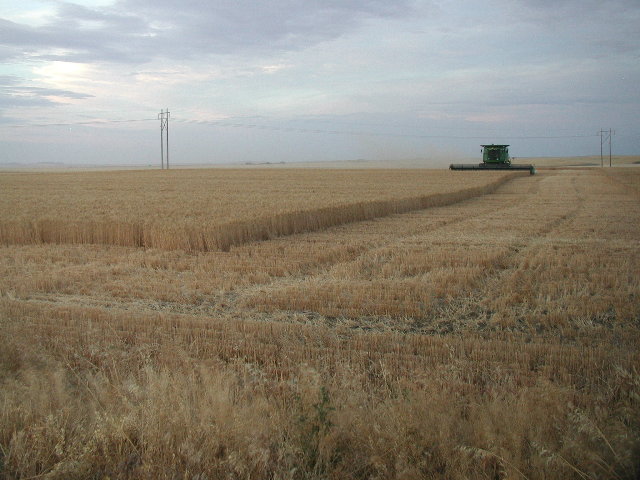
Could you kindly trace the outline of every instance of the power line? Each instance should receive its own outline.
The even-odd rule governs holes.
[[[100,125],[130,123],[151,121],[156,119],[147,118],[143,119],[135,119],[113,120],[95,120],[72,122],[37,123],[4,125],[0,123],[0,128],[18,128],[41,127],[64,126]]]
[[[352,130],[339,130],[317,129],[294,127],[288,127],[260,124],[252,124],[213,120],[201,120],[181,119],[179,118],[174,120],[180,123],[207,125],[222,127],[257,129],[298,133],[306,133],[340,135],[392,137],[405,138],[448,139],[475,139],[484,140],[488,137],[499,139],[547,139],[580,138],[597,137],[599,134],[553,135],[555,136],[518,136],[502,135],[498,136],[492,135],[473,136],[455,135],[431,134],[412,134],[372,132]]]
[[[448,139],[466,140],[464,139],[485,140],[489,137],[502,140],[507,139],[520,140],[585,138],[602,136],[600,134],[544,135],[458,135],[436,134],[418,134],[364,131],[360,130],[330,129],[321,129],[292,126],[283,126],[253,123],[245,123],[217,120],[202,120],[178,118],[173,121],[184,124],[207,125],[222,127],[254,129],[294,133],[340,135],[397,138]],[[72,122],[60,122],[6,125],[0,124],[0,128],[18,128],[41,127],[96,125],[120,124],[153,121],[157,121],[160,116],[154,119],[150,118],[111,120],[96,120]]]

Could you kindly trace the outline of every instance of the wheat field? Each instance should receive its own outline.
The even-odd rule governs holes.
[[[98,244],[197,251],[228,250],[230,246],[285,235],[326,228],[330,226],[449,203],[490,191],[511,177],[512,173],[488,172],[484,175],[464,178],[447,171],[421,170],[373,170],[364,175],[352,170],[339,171],[290,169],[286,170],[255,169],[251,170],[198,170],[90,172],[35,174],[17,172],[0,176],[0,244],[63,243]]]
[[[541,170],[537,176],[496,172],[280,170],[61,173],[57,175],[0,173],[0,476],[9,479],[249,479],[468,479],[636,479],[640,470],[640,168]]]

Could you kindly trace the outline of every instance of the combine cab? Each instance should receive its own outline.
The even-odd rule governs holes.
[[[528,170],[532,176],[536,172],[534,165],[516,165],[511,163],[511,159],[509,158],[508,145],[495,145],[482,145],[483,151],[483,163],[477,164],[451,164],[449,168],[452,170]]]

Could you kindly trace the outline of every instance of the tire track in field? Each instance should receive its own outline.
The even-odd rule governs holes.
[[[481,306],[475,312],[482,317],[485,328],[504,328],[539,333],[546,330],[563,332],[567,335],[575,335],[575,325],[605,326],[610,329],[638,319],[637,255],[640,229],[636,220],[640,211],[635,194],[622,183],[611,182],[599,169],[579,172],[572,172],[571,183],[574,192],[567,193],[565,200],[573,196],[575,200],[575,208],[557,222],[550,222],[546,231],[531,241],[522,258],[485,286],[470,303]],[[506,292],[497,301],[489,294],[501,288]]]
[[[351,263],[378,250],[391,247],[396,244],[417,235],[425,228],[425,224],[414,225],[409,222],[416,217],[424,217],[424,213],[411,212],[378,219],[331,227],[325,231],[299,234],[259,242],[260,244],[279,243],[286,245],[292,242],[305,242],[314,241],[326,243],[328,247],[342,237],[357,238],[360,248],[346,260],[340,261],[331,260],[319,263],[310,262],[310,266],[303,269],[302,273],[273,278],[270,282],[254,284],[236,289],[214,298],[209,296],[208,301],[197,304],[144,298],[123,298],[110,296],[100,297],[71,293],[30,293],[28,298],[18,298],[8,297],[10,301],[18,300],[27,303],[41,305],[53,305],[63,308],[71,306],[103,309],[108,311],[185,314],[190,315],[207,316],[232,314],[246,307],[244,299],[268,290],[277,290],[290,284],[325,275],[337,266]],[[451,206],[430,208],[434,218],[429,219],[429,228],[436,230],[467,220],[466,214],[450,215],[447,211]],[[508,207],[505,205],[485,207],[485,212],[477,215],[491,214]],[[321,316],[313,312],[305,312],[305,317],[317,320]],[[238,247],[239,251],[251,249],[252,244]],[[474,202],[478,199],[467,199],[460,203]],[[293,317],[284,311],[283,319]],[[260,317],[263,313],[256,311],[251,314]],[[300,320],[299,314],[294,314],[297,324]]]
[[[563,192],[560,198],[556,197],[552,202],[567,207],[566,213],[560,214],[542,224],[539,230],[514,249],[512,254],[505,258],[505,262],[502,268],[490,271],[483,280],[481,288],[470,291],[467,296],[460,296],[449,303],[438,305],[433,314],[431,320],[437,323],[434,329],[439,332],[447,332],[472,328],[481,330],[490,326],[494,314],[499,313],[491,306],[491,302],[497,303],[496,298],[517,297],[518,292],[510,292],[505,290],[505,285],[509,284],[508,280],[520,269],[524,259],[529,258],[539,251],[560,228],[574,220],[585,208],[585,197],[578,185],[578,177],[572,176],[568,182],[561,182],[564,176],[571,175],[576,172],[561,172],[561,176],[554,177],[560,185],[567,183],[569,190],[561,188]],[[531,327],[516,321],[515,329],[528,331]],[[537,202],[532,202],[531,207],[540,208],[540,204],[547,203],[543,197]],[[553,187],[541,189],[545,195],[553,194]]]
[[[214,296],[209,296],[202,302],[194,303],[160,300],[149,298],[125,298],[109,296],[100,297],[68,293],[31,293],[26,301],[41,303],[51,303],[62,306],[77,305],[115,310],[160,312],[202,315],[233,315],[239,312],[246,313],[246,298],[262,295],[265,290],[275,291],[292,284],[299,283],[308,278],[315,278],[329,274],[334,269],[357,261],[382,249],[388,248],[422,234],[426,229],[435,232],[448,226],[468,220],[468,213],[452,206],[445,206],[400,214],[378,219],[337,226],[322,231],[299,234],[237,247],[238,255],[255,255],[262,244],[280,245],[285,253],[293,241],[304,245],[310,242],[326,244],[326,251],[336,244],[350,243],[353,253],[336,257],[318,258],[311,257],[308,264],[296,273],[271,278],[268,283],[256,283]],[[459,205],[471,205],[476,216],[489,215],[510,207],[510,202],[479,202],[477,197],[462,201]],[[509,186],[511,182],[507,182],[497,190],[504,196],[513,196]],[[537,182],[525,182],[529,189],[534,188]],[[265,247],[265,251],[273,251],[277,249]],[[517,194],[512,199],[516,199],[521,195]],[[259,311],[251,314],[262,315]],[[527,180],[536,178],[527,176]]]
[[[584,208],[584,194],[578,186],[575,172],[556,171],[542,175],[534,182],[519,178],[494,194],[478,199],[469,200],[452,207],[443,208],[440,213],[455,216],[454,220],[443,222],[426,236],[409,227],[403,231],[395,230],[393,238],[369,248],[353,260],[334,265],[306,277],[280,279],[266,287],[247,288],[243,293],[248,305],[267,310],[283,310],[299,320],[322,321],[327,315],[330,322],[346,322],[352,325],[386,324],[387,327],[430,332],[448,332],[463,327],[483,325],[491,314],[480,306],[481,299],[501,294],[500,285],[516,269],[523,255],[528,255],[557,230],[574,219]],[[480,262],[482,269],[469,285],[465,285],[452,296],[437,298],[431,308],[417,314],[408,310],[403,315],[402,308],[388,314],[376,312],[371,313],[348,304],[341,313],[339,303],[335,309],[305,308],[305,303],[313,305],[313,302],[281,300],[278,308],[269,307],[269,299],[279,295],[281,299],[296,296],[312,296],[321,292],[322,286],[342,281],[342,290],[348,290],[350,281],[359,282],[359,278],[343,274],[351,266],[368,258],[373,268],[384,269],[384,257],[381,264],[375,261],[382,251],[401,252],[413,246],[429,247],[428,242],[444,236],[444,243],[453,248],[460,242],[467,242],[469,247],[481,252],[485,248],[497,248],[496,255]],[[380,288],[388,288],[394,279],[384,278]],[[332,291],[333,295],[346,295],[339,288]],[[392,227],[392,221],[382,221],[387,228]],[[388,297],[390,302],[404,300],[399,298]],[[435,212],[422,212],[420,216]],[[375,295],[374,291],[369,287],[369,293]],[[375,282],[375,271],[372,276]]]
[[[365,235],[370,233],[370,228],[377,228],[381,233],[381,238],[369,244],[363,252],[348,261],[326,265],[309,274],[278,279],[266,286],[250,286],[239,293],[241,303],[261,309],[268,308],[269,299],[288,290],[288,296],[300,296],[299,285],[305,283],[330,284],[342,275],[353,266],[373,258],[372,268],[376,267],[375,258],[383,256],[382,252],[415,248],[423,250],[430,247],[425,244],[424,232],[429,232],[431,239],[447,236],[442,231],[457,225],[469,223],[470,219],[476,222],[486,223],[488,218],[498,215],[507,215],[509,210],[521,208],[521,204],[528,202],[529,197],[537,194],[540,188],[541,177],[528,177],[514,180],[503,186],[494,193],[478,198],[470,199],[455,205],[378,220],[375,224],[363,223],[331,231],[327,241],[338,241],[340,235],[356,238],[360,229]],[[302,312],[315,318],[318,316],[314,308],[304,308],[286,301],[280,301],[280,309]]]

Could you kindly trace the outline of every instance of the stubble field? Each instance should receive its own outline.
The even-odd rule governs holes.
[[[6,478],[292,478],[490,478],[495,479],[638,478],[640,451],[640,169],[541,170],[538,174],[412,170],[272,170],[0,174],[0,474]]]

